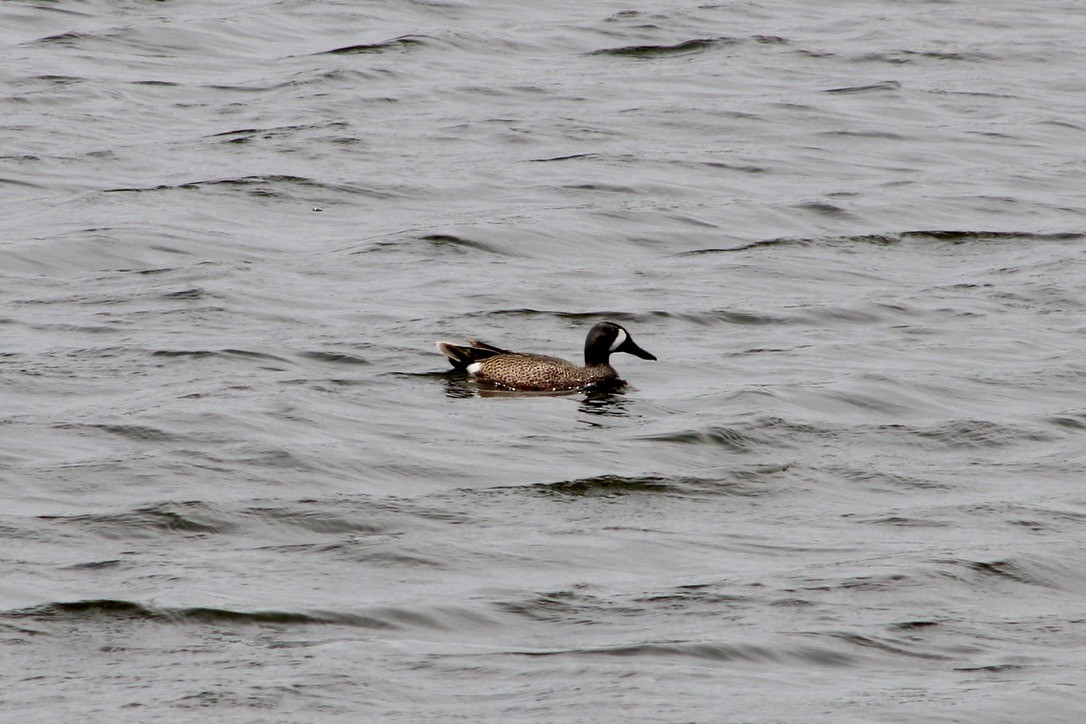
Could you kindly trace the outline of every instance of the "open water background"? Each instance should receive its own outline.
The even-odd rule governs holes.
[[[393,720],[681,721],[1081,721],[1086,714],[1086,273],[1086,6],[1076,0],[622,2],[330,1],[184,2],[61,0],[0,3],[0,713],[5,720],[328,720],[350,714]],[[609,395],[489,396],[449,373],[433,341],[476,336],[505,346],[578,358],[588,326],[615,319],[661,361],[615,358],[630,386]]]

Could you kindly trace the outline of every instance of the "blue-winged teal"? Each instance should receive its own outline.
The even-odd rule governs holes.
[[[600,322],[589,331],[585,344],[585,365],[580,366],[556,357],[508,351],[478,340],[468,339],[469,347],[438,342],[437,347],[447,357],[454,368],[468,372],[479,381],[514,390],[537,391],[554,391],[579,389],[620,382],[617,371],[609,364],[609,356],[615,352],[625,352],[644,359],[657,360],[655,356],[639,347],[624,328],[612,322]]]

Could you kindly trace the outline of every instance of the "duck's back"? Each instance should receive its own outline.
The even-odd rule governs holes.
[[[575,389],[616,379],[617,375],[609,365],[579,366],[560,358],[542,355],[518,353],[496,355],[480,362],[477,370],[473,371],[477,379],[512,389],[540,391]]]

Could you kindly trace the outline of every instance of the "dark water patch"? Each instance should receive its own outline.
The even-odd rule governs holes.
[[[717,161],[702,161],[696,163],[704,168],[722,169],[732,171],[737,171],[745,173],[758,174],[768,173],[769,169],[763,166],[759,166],[750,164],[740,164]],[[676,164],[686,165],[690,162],[684,161],[675,161]]]
[[[372,363],[365,359],[352,354],[317,351],[307,351],[299,353],[301,357],[324,363],[352,365],[371,365]]]
[[[855,468],[844,466],[828,466],[823,470],[832,476],[881,491],[944,490],[950,486],[945,482],[926,479],[915,475],[907,475],[898,471],[887,471],[876,468]],[[815,435],[824,435],[828,440],[839,439],[845,431],[833,431],[827,430],[823,433],[817,431]]]
[[[855,86],[849,86],[824,90],[822,93],[847,95],[848,94],[860,94],[881,93],[889,91],[896,91],[900,90],[902,86],[900,82],[896,81],[884,81],[878,83]]]
[[[104,432],[131,440],[143,442],[172,442],[178,440],[177,436],[155,427],[145,425],[125,424],[107,424],[103,423],[93,424],[59,423],[53,426],[57,429],[72,430],[88,430]]]
[[[716,607],[726,607],[730,605],[756,603],[762,597],[723,592],[721,583],[706,583],[702,584],[688,584],[675,587],[664,592],[636,597],[632,599],[635,603],[689,612],[691,605],[705,606],[713,606],[720,614],[726,613],[726,609]]]
[[[1063,119],[1049,119],[1038,122],[1041,124],[1039,125],[1049,126],[1061,130],[1070,130],[1076,132],[1081,132],[1086,129],[1086,126]]]
[[[119,567],[122,565],[122,561],[118,559],[111,559],[107,560],[95,561],[73,564],[62,568],[65,570],[87,570],[91,571],[107,569]]]
[[[1058,427],[1073,430],[1082,430],[1086,429],[1086,413],[1066,413],[1050,416],[1046,420],[1047,422]]]
[[[376,567],[413,569],[426,568],[435,571],[446,571],[451,569],[447,559],[414,554],[398,550],[383,550],[361,549],[357,544],[352,546],[344,545],[339,548],[338,553],[340,558],[357,563],[362,563]]]
[[[253,446],[246,445],[243,449],[235,451],[211,453],[207,452],[199,454],[204,460],[213,464],[226,466],[231,469],[241,466],[267,467],[272,470],[280,472],[287,470],[310,473],[323,473],[320,460],[313,462],[288,450],[282,448]]]
[[[1003,520],[1012,525],[1024,527],[1036,532],[1051,530],[1061,530],[1071,532],[1086,523],[1086,513],[1066,509],[1010,504],[985,503],[964,508],[962,512],[970,516],[989,516]]]
[[[637,321],[634,314],[628,312],[612,311],[572,312],[557,310],[549,310],[521,307],[523,308],[506,308],[477,313],[472,316],[501,317],[508,316],[529,318],[542,317],[562,319],[580,322],[594,322],[604,318],[622,322],[630,322]]]
[[[478,313],[473,316],[509,316],[530,318],[543,317],[568,320],[586,323],[592,323],[602,320],[609,320],[632,324],[644,323],[664,319],[674,319],[705,326],[711,326],[722,322],[743,325],[777,325],[798,323],[803,321],[801,317],[775,314],[759,313],[740,310],[724,309],[709,310],[702,312],[677,312],[665,310],[654,310],[639,312],[611,310],[576,312],[527,308],[507,308]]]
[[[742,243],[729,247],[710,247],[685,251],[674,254],[675,257],[696,256],[711,254],[741,252],[755,249],[794,246],[808,246],[814,243],[812,239],[796,238],[776,238],[772,239],[760,240]]]
[[[812,201],[799,204],[795,208],[802,210],[814,212],[819,215],[831,218],[851,218],[852,214],[844,208],[825,202]]]
[[[877,432],[890,434],[904,441],[918,444],[924,447],[949,450],[974,448],[979,449],[997,449],[1029,442],[1050,442],[1057,439],[1050,434],[1041,431],[1009,426],[986,420],[954,420],[932,427],[918,427],[897,424],[885,425],[874,428]]]
[[[622,385],[612,385],[604,387],[587,389],[582,392],[584,396],[579,408],[582,413],[603,417],[625,418],[630,415],[625,401],[626,387]]]
[[[582,183],[578,184],[563,185],[560,188],[564,190],[614,193],[619,194],[629,194],[634,195],[642,193],[639,189],[633,187],[614,184],[594,183]]]
[[[776,447],[785,446],[784,441],[778,438],[771,439],[747,430],[742,430],[735,427],[713,426],[703,429],[692,429],[642,436],[641,440],[690,445],[705,445],[722,448],[731,452],[742,453],[765,447]]]
[[[907,632],[924,630],[939,626],[941,622],[928,620],[915,620],[896,623],[889,626],[890,630]]]
[[[832,305],[812,305],[803,310],[799,317],[813,324],[826,325],[839,322],[869,324],[885,321],[889,313],[899,313],[904,310],[900,307],[896,307],[875,302],[868,304],[861,308]],[[843,401],[850,397],[856,400],[860,406],[897,412],[909,410],[907,406],[898,406],[872,396],[858,395],[851,393],[840,393]]]
[[[52,521],[64,525],[75,525],[101,537],[112,539],[137,537],[142,538],[159,537],[163,534],[179,534],[183,536],[195,536],[220,535],[235,532],[238,527],[235,520],[212,509],[207,504],[199,502],[165,503],[124,512],[87,514],[66,516],[39,516],[43,520]]]
[[[674,319],[702,326],[714,326],[721,323],[749,326],[771,326],[795,324],[802,321],[799,316],[774,313],[754,312],[730,309],[718,309],[699,312],[679,312],[657,311],[639,314],[646,320],[655,318]]]
[[[996,56],[979,51],[948,51],[928,50],[924,51],[908,50],[870,53],[855,58],[859,62],[874,62],[894,64],[908,64],[928,60],[952,62],[985,62],[999,60]]]
[[[857,138],[864,139],[877,139],[899,141],[904,141],[911,140],[912,137],[899,133],[890,132],[881,130],[864,129],[866,130],[833,130],[821,132],[817,135],[829,137]],[[847,194],[850,196],[855,196],[855,194]]]
[[[151,357],[163,357],[167,358],[184,357],[202,358],[207,357],[223,356],[223,351],[205,350],[156,350],[151,353]]]
[[[83,41],[111,37],[105,34],[70,31],[53,35],[46,36],[35,40],[29,44],[42,45],[75,45]]]
[[[665,478],[656,476],[642,476],[632,477],[612,475],[603,475],[589,478],[532,485],[533,489],[551,494],[574,496],[617,496],[640,493],[659,493],[678,492],[681,488]]]
[[[173,624],[230,625],[270,625],[285,626],[308,625],[334,625],[388,630],[401,627],[395,619],[404,618],[416,623],[426,618],[388,611],[383,615],[369,615],[323,611],[301,612],[266,610],[244,611],[208,607],[174,608],[148,605],[121,599],[93,599],[44,604],[30,608],[7,612],[4,616],[37,620],[65,620],[89,623],[105,621],[130,620],[154,621]]]
[[[985,665],[966,667],[955,667],[953,671],[979,673],[996,673],[1017,672],[1029,668],[1023,664],[995,664],[993,665]]]
[[[767,494],[767,484],[792,468],[790,464],[769,464],[730,468],[716,476],[704,476],[649,474],[628,476],[610,474],[546,483],[538,483],[517,487],[487,488],[487,492],[505,495],[512,491],[528,491],[558,498],[613,498],[637,495],[664,495],[685,498],[725,496],[756,497]]]
[[[208,293],[204,290],[197,288],[190,288],[188,289],[164,293],[158,296],[163,299],[196,300],[216,296]]]
[[[833,667],[846,667],[858,665],[863,658],[836,649],[814,646],[788,646],[772,647],[759,645],[685,641],[652,642],[569,649],[524,651],[510,651],[513,655],[537,657],[606,657],[689,658],[712,662],[727,663],[731,662],[787,664],[794,663]]]
[[[463,253],[474,251],[481,251],[491,254],[502,256],[513,256],[510,252],[487,243],[450,234],[430,234],[419,237],[420,240],[426,242],[435,248]]]
[[[917,585],[916,577],[894,572],[878,574],[859,575],[841,579],[810,578],[804,579],[799,588],[804,591],[825,592],[850,591],[892,591],[905,587],[912,587]]]
[[[314,55],[348,55],[381,53],[398,50],[402,51],[413,50],[433,41],[432,37],[419,35],[405,35],[374,43],[364,43],[349,45],[317,53]]]
[[[1057,232],[1047,233],[1025,232],[957,230],[917,230],[903,232],[899,235],[901,239],[916,240],[931,240],[956,244],[993,241],[1055,242],[1064,241],[1076,241],[1086,238],[1086,233],[1078,232]]]
[[[680,222],[686,225],[701,229],[719,229],[720,225],[686,214],[668,214],[667,217]]]
[[[0,184],[7,186],[13,186],[22,188],[37,189],[43,189],[47,187],[40,184],[20,179],[0,177]]]
[[[102,193],[112,194],[131,193],[143,193],[167,191],[199,191],[218,188],[239,189],[254,197],[290,199],[295,198],[298,191],[318,191],[337,194],[358,195],[380,199],[390,199],[396,197],[398,193],[350,184],[333,184],[321,182],[311,178],[284,174],[267,174],[238,177],[193,181],[176,184],[162,184],[145,187],[119,187],[104,189]]]
[[[244,128],[210,134],[206,138],[221,139],[228,143],[247,143],[257,139],[266,140],[295,135],[301,132],[319,130],[329,130],[344,131],[349,128],[348,124],[341,122],[330,122],[319,124],[299,124],[262,128]]]
[[[119,273],[145,275],[153,275],[176,271],[176,268],[172,267],[159,267],[157,268],[125,268],[114,270]]]
[[[1003,560],[983,561],[953,558],[937,560],[937,564],[968,572],[974,581],[990,580],[1008,582],[1051,588],[1053,584],[1048,580],[1038,577],[1027,567],[1009,560]],[[962,577],[957,573],[951,573],[952,577],[957,578]]]
[[[320,510],[308,510],[293,506],[291,507],[253,507],[242,511],[242,516],[277,525],[284,525],[322,534],[375,534],[390,531],[389,525],[376,522],[364,511],[359,511],[356,518],[345,514]]]
[[[871,524],[905,528],[943,528],[952,526],[953,524],[949,522],[930,519],[899,515],[881,515],[870,517],[863,517],[859,518],[860,522]],[[845,515],[844,518],[851,518],[851,515]]]
[[[536,594],[522,600],[495,602],[494,607],[503,612],[535,621],[581,625],[591,625],[601,618],[626,615],[637,615],[644,610],[638,607],[625,607],[578,590],[565,590],[553,592]]]
[[[576,160],[595,160],[600,158],[600,154],[594,153],[580,153],[576,154],[572,154],[552,157],[529,159],[529,162],[541,163],[552,162]]]
[[[649,59],[702,52],[716,48],[741,43],[741,39],[722,37],[710,37],[693,39],[673,44],[656,44],[634,45],[602,49],[591,51],[588,55],[600,55]]]
[[[868,636],[850,632],[836,632],[828,634],[817,634],[821,636],[826,635],[860,649],[870,649],[889,654],[911,658],[930,660],[950,660],[951,656],[931,651],[925,651],[906,645],[906,642],[878,637]]]
[[[150,353],[152,357],[173,358],[206,358],[213,357],[229,359],[241,359],[267,361],[290,365],[294,364],[288,359],[267,353],[249,350],[229,349],[217,350],[168,350],[164,349],[156,350]]]
[[[949,230],[913,230],[896,233],[867,234],[831,237],[782,237],[748,242],[729,247],[711,247],[680,252],[673,255],[678,257],[720,253],[731,253],[791,246],[820,246],[827,247],[858,244],[889,247],[908,241],[933,241],[956,244],[1017,241],[1028,242],[1048,242],[1075,241],[1086,238],[1086,234],[1079,232],[1062,232],[1044,233],[997,231]]]
[[[285,90],[292,91],[300,86],[325,84],[329,82],[356,82],[361,83],[395,76],[393,69],[382,69],[378,72],[347,71],[343,69],[314,71],[303,77],[296,76],[279,82],[269,83],[244,82],[238,83],[208,83],[202,87],[208,90],[232,93],[243,93],[256,95]],[[373,99],[363,99],[363,103]],[[377,99],[385,102],[390,99]]]
[[[86,82],[86,77],[49,74],[45,74],[20,80],[11,85],[18,86],[36,84],[40,81],[51,85],[63,87],[77,85]]]

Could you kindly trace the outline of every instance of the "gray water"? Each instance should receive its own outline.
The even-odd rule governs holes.
[[[1086,9],[1079,1],[490,3],[480,1],[121,2],[61,0],[0,3],[0,719],[24,721],[304,721],[359,717],[404,721],[1080,721],[1086,714],[1086,360],[1086,43]],[[495,394],[450,371],[433,342],[468,338],[577,359],[588,327],[605,318],[621,323],[659,362],[616,355],[624,389],[553,396]]]

